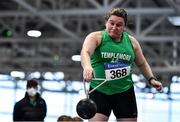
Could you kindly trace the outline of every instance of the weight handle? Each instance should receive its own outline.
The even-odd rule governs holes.
[[[108,81],[105,79],[99,78],[95,78],[91,80],[105,80],[97,86],[91,90],[90,91],[86,89],[86,80],[83,80],[84,91],[87,98],[89,98],[89,94],[96,90],[96,89]]]
[[[86,88],[86,80],[83,80],[84,91],[87,99],[89,98],[89,97],[88,93],[89,95],[88,91],[89,92]]]

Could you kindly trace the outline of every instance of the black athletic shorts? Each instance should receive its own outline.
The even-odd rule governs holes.
[[[93,100],[96,103],[97,107],[97,113],[100,113],[105,115],[109,117],[111,113],[112,110],[116,118],[136,118],[138,114],[137,113],[137,107],[135,95],[134,89],[133,85],[130,89],[124,92],[112,95],[107,95],[97,91],[98,90],[93,91],[89,96],[89,98]],[[90,89],[92,89],[91,87]]]

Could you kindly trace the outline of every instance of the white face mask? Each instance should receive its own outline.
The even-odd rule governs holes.
[[[28,95],[31,96],[35,96],[37,92],[37,90],[35,88],[31,87],[32,88],[28,88],[27,91]]]

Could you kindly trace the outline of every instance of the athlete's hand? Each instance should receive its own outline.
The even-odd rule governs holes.
[[[83,77],[85,81],[90,81],[93,77],[93,68],[91,67],[85,67],[83,71]]]
[[[163,89],[162,84],[160,81],[153,79],[150,81],[150,85],[151,85],[155,88],[157,89],[155,90],[162,91],[162,87]]]

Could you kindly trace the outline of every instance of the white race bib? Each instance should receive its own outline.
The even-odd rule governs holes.
[[[104,64],[105,70],[106,79],[109,80],[115,80],[123,78],[129,75],[130,73],[130,66],[128,66],[128,63],[122,62],[115,62],[111,63],[106,63]]]

